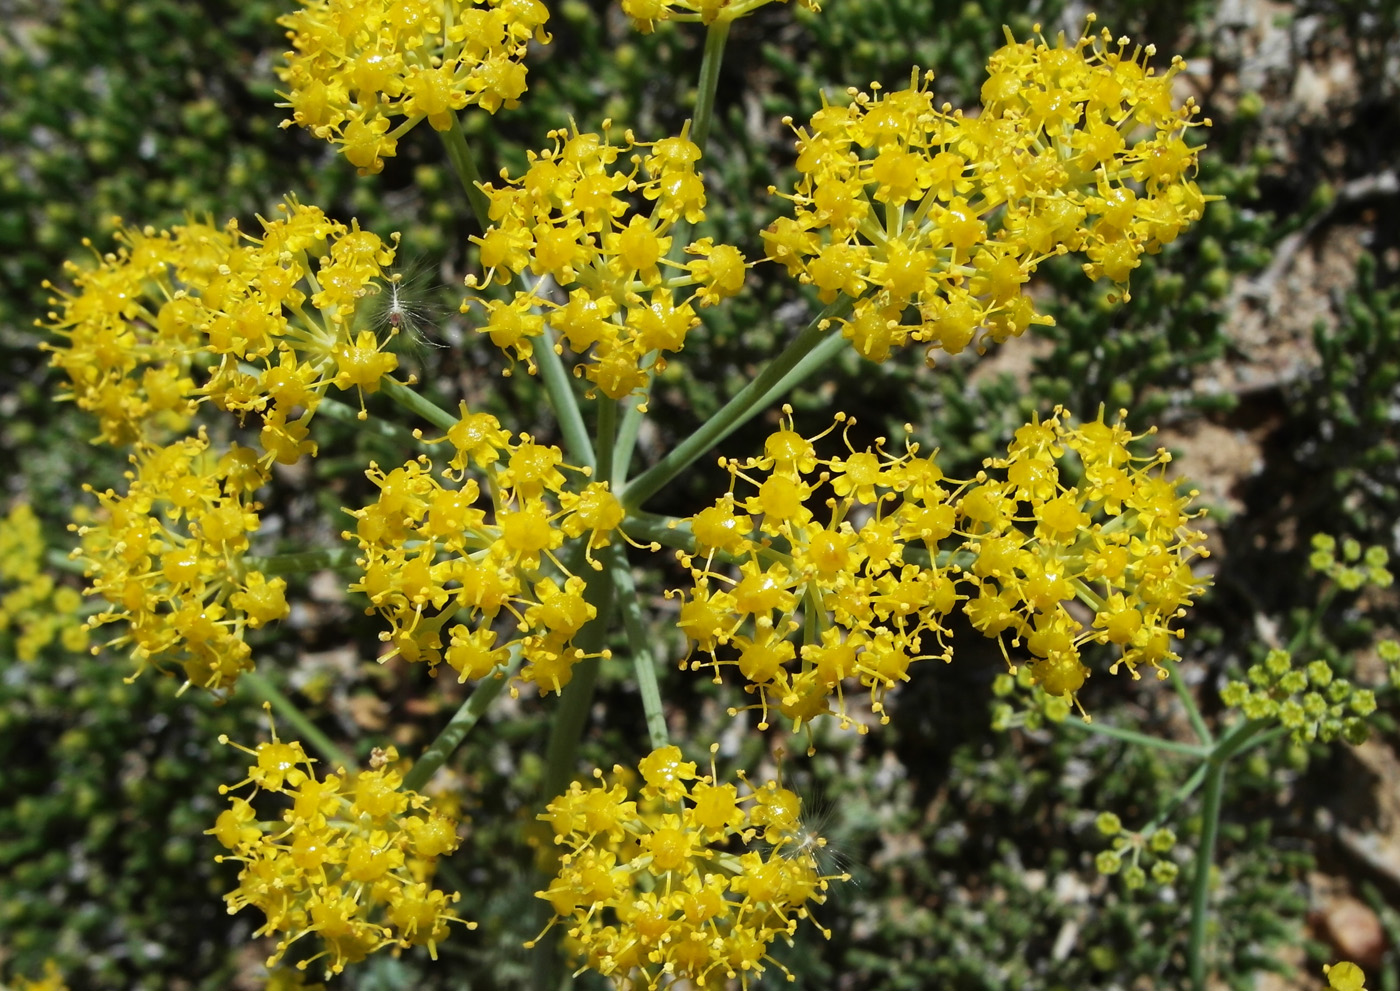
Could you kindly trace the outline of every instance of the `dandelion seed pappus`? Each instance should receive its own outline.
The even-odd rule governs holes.
[[[438,287],[430,277],[430,269],[426,263],[413,263],[385,277],[381,283],[369,291],[374,298],[367,307],[369,325],[378,333],[399,337],[421,348],[447,346],[432,337],[444,309],[433,300]]]
[[[803,801],[798,820],[792,829],[784,833],[777,847],[778,855],[786,860],[810,859],[820,874],[834,876],[840,875],[848,880],[853,859],[835,845],[828,833],[837,818],[835,805],[819,798]]]

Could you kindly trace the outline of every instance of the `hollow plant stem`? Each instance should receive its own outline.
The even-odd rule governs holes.
[[[1209,917],[1210,879],[1218,836],[1225,775],[1230,759],[1241,751],[1265,724],[1263,720],[1248,720],[1233,727],[1218,740],[1207,759],[1202,810],[1202,825],[1190,897],[1191,911],[1187,950],[1188,973],[1193,991],[1205,991],[1207,982],[1206,941]]]
[[[608,560],[629,645],[635,675],[642,700],[652,750],[667,745],[669,738],[656,670],[656,660],[649,645],[651,637],[646,627],[625,549],[616,542],[607,549]]]
[[[500,669],[480,681],[433,741],[423,752],[404,778],[402,787],[407,790],[419,791],[456,750],[502,690],[518,671],[521,661],[520,647],[517,643],[512,645],[509,659]]]
[[[1158,750],[1202,758],[1206,758],[1211,752],[1209,748],[1199,745],[1164,739],[1136,731],[1110,725],[1106,725],[1098,721],[1086,722],[1082,720],[1068,719],[1063,725],[1074,727],[1087,732]]]
[[[269,576],[303,574],[324,569],[348,569],[356,566],[356,559],[362,552],[356,547],[343,546],[333,548],[259,556],[248,556],[243,560],[247,569],[259,571]]]
[[[306,741],[329,763],[352,770],[357,766],[355,761],[342,750],[308,718],[304,712],[284,694],[266,677],[256,672],[246,672],[240,678],[241,682],[249,686],[253,692],[269,703],[280,718],[293,726],[299,739]]]
[[[462,129],[458,115],[454,113],[452,117],[452,125],[448,130],[439,132],[450,162],[467,196],[470,207],[482,233],[490,226],[490,200],[480,187],[481,175]]]
[[[851,305],[850,300],[843,298],[829,306],[820,314],[775,358],[746,386],[708,420],[663,458],[625,486],[621,499],[628,510],[637,508],[711,448],[836,354],[846,344],[840,334],[832,332],[828,324],[830,318]]]
[[[572,463],[581,466],[594,466],[594,453],[569,374],[555,348],[553,333],[546,327],[539,337],[533,354]],[[453,115],[453,124],[448,130],[440,132],[449,159],[467,195],[482,232],[491,226],[489,198],[480,187],[480,173],[456,115]],[[518,275],[511,283],[514,291],[530,291]]]
[[[704,152],[714,117],[714,103],[723,56],[731,22],[722,17],[715,20],[707,30],[705,45],[697,88],[696,107],[690,134],[691,140]]]
[[[1201,744],[1207,747],[1212,747],[1216,742],[1205,721],[1192,695],[1190,688],[1185,683],[1179,667],[1171,673],[1170,679],[1191,724]]]
[[[449,429],[458,422],[458,416],[443,409],[402,383],[388,378],[381,380],[381,389],[387,397],[401,407],[426,420],[434,426],[444,430]]]

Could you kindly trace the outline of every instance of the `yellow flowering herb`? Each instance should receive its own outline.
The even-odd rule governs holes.
[[[538,817],[552,826],[555,844],[562,849],[557,874],[546,890],[535,893],[554,909],[550,925],[565,924],[584,966],[627,987],[655,990],[680,979],[700,988],[718,988],[735,979],[745,990],[771,966],[787,973],[767,952],[774,938],[790,941],[801,919],[812,920],[825,937],[830,934],[812,919],[810,906],[823,903],[830,882],[850,880],[848,875],[822,875],[813,848],[821,846],[802,829],[800,798],[773,780],[740,794],[736,785],[719,782],[714,772],[701,776],[675,745],[656,749],[637,765],[643,782],[635,797],[622,782],[604,783],[602,772],[595,772],[598,783],[586,788],[576,781]],[[619,778],[630,772],[618,765],[613,774]]]
[[[550,12],[537,0],[301,0],[301,9],[279,18],[293,47],[278,75],[290,89],[280,94],[293,114],[282,126],[297,125],[332,143],[363,175],[382,171],[385,158],[395,156],[399,138],[425,118],[439,132],[451,127],[457,111],[474,104],[493,114],[502,107],[515,108],[526,89],[525,55],[532,40],[545,45],[550,39],[543,29]]]
[[[461,305],[464,313],[479,305],[485,316],[478,330],[534,372],[534,342],[549,329],[582,360],[578,370],[606,396],[619,399],[644,389],[649,372],[665,367],[665,354],[682,350],[687,333],[701,321],[696,311],[737,294],[743,285],[747,263],[738,249],[703,237],[685,247],[690,263],[669,260],[676,224],[703,221],[706,192],[697,165],[701,150],[682,134],[646,145],[626,131],[623,147],[611,145],[607,121],[601,134],[553,131],[554,148],[532,155],[525,175],[482,187],[491,202],[492,226],[476,241],[485,275],[467,281],[474,290],[519,279],[528,287],[505,300],[470,297]],[[540,288],[547,280],[567,299],[562,303]]]
[[[1205,553],[1182,494],[1159,471],[1170,459],[1164,450],[1147,459],[1131,456],[1127,444],[1135,439],[1120,423],[1071,426],[1063,412],[1020,428],[1005,458],[990,459],[975,478],[946,479],[933,456],[921,456],[915,444],[894,456],[882,444],[858,452],[847,442],[847,456],[818,457],[814,441],[797,433],[789,416],[767,440],[762,457],[720,463],[731,472],[731,491],[689,520],[697,551],[680,555],[695,584],[683,593],[679,625],[703,659],[682,662],[715,672],[737,669],[761,712],[760,729],[774,707],[797,728],[815,718],[834,715],[843,728],[867,729],[848,709],[853,693],[869,692],[871,710],[887,722],[883,700],[917,661],[953,656],[946,619],[957,608],[985,635],[1029,652],[1032,678],[1052,695],[1073,698],[1089,673],[1079,657],[1085,643],[1109,644],[1119,653],[1110,670],[1147,664],[1164,677],[1175,623],[1206,583],[1192,576],[1189,561]],[[1083,477],[1073,485],[1058,464],[1068,451],[1076,455]],[[1068,606],[1073,599],[1091,608],[1087,625]]]
[[[380,636],[393,646],[388,654],[435,667],[445,661],[464,680],[485,678],[508,659],[511,645],[518,645],[525,662],[520,678],[557,693],[572,679],[572,667],[587,654],[572,645],[573,638],[596,614],[596,608],[584,599],[585,579],[569,572],[557,553],[567,540],[583,540],[584,559],[597,569],[593,549],[608,545],[623,519],[622,508],[605,483],[586,482],[588,472],[565,465],[562,452],[522,434],[514,441],[491,414],[470,412],[463,402],[459,422],[429,444],[445,443],[455,452],[440,475],[425,455],[387,472],[373,465],[367,475],[381,490],[376,503],[351,512],[357,527],[343,536],[360,544],[362,577],[350,590],[363,592],[391,627]],[[565,488],[570,476],[584,481],[574,489]]]
[[[394,261],[397,235],[388,243],[369,232],[328,219],[320,209],[288,198],[275,221],[260,218],[262,237],[244,233],[232,219],[222,228],[195,222],[165,230],[117,227],[118,250],[98,256],[96,267],[68,266],[73,293],[59,293],[46,325],[63,343],[45,346],[53,353],[52,364],[68,374],[67,398],[99,418],[99,438],[108,444],[163,443],[187,428],[198,404],[207,401],[242,418],[255,414],[261,421],[260,441],[268,462],[293,463],[317,448],[307,435],[310,418],[329,387],[370,394],[397,368],[397,356],[384,350],[397,327],[382,335],[356,326],[364,300],[384,290],[386,268]]]
[[[402,774],[391,766],[399,759],[394,748],[375,752],[370,769],[318,776],[300,743],[279,741],[274,727],[271,740],[250,748],[219,738],[253,757],[247,778],[233,786],[220,786],[221,795],[252,785],[247,797],[234,796],[209,831],[229,853],[215,859],[240,862],[239,886],[225,897],[230,914],[252,905],[263,912],[266,920],[255,935],[275,935],[279,943],[266,964],[272,968],[296,940],[315,934],[324,948],[297,966],[324,959],[327,978],[380,949],[425,945],[434,959],[452,921],[476,928],[450,910],[459,897],[430,886],[437,858],[458,848],[457,822],[434,808],[431,799],[402,787]],[[269,819],[259,818],[260,806],[266,806]]]
[[[728,23],[747,15],[768,4],[773,0],[621,0],[622,11],[642,34],[652,34],[657,23],[672,20],[680,22],[697,21],[708,26],[717,22]],[[820,4],[815,0],[798,0],[800,6],[810,11],[820,11]]]
[[[860,355],[879,362],[911,341],[952,354],[985,340],[999,342],[1052,319],[1037,312],[1025,287],[1040,263],[1056,254],[1076,253],[1090,278],[1106,278],[1124,288],[1142,253],[1154,253],[1201,217],[1206,198],[1193,180],[1197,153],[1185,140],[1187,130],[1202,123],[1194,103],[1175,104],[1170,82],[1184,64],[1178,56],[1160,76],[1148,64],[1153,46],[1131,48],[1105,30],[1068,44],[1062,35],[1053,46],[1042,37],[1018,43],[1007,31],[1007,42],[988,62],[980,113],[973,117],[933,101],[929,74],[913,72],[907,89],[851,92],[847,106],[825,106],[796,131],[800,180],[791,195],[795,216],[778,220],[763,233],[769,256],[829,303],[843,295],[855,301],[852,314],[836,321]]]
[[[223,452],[216,451],[203,433],[164,447],[140,446],[132,456],[126,493],[109,490],[96,494],[99,508],[88,522],[72,525],[82,544],[72,555],[83,564],[90,594],[103,596],[108,606],[88,621],[89,629],[121,622],[123,630],[106,644],[129,652],[139,674],[150,667],[164,670],[171,662],[180,666],[187,682],[217,693],[232,689],[240,674],[254,668],[244,632],[285,617],[289,611],[283,578],[270,578],[244,564],[251,536],[259,528],[259,504],[250,497],[269,477],[251,450],[235,445]]]
[[[0,637],[13,637],[13,655],[23,663],[33,663],[44,648],[56,642],[66,651],[82,651],[88,646],[87,629],[78,616],[82,605],[81,593],[69,586],[58,584],[42,565],[46,546],[39,520],[28,503],[18,503],[0,522]]]

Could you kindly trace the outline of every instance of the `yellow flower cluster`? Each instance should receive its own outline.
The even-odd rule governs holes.
[[[87,645],[87,629],[77,617],[82,605],[82,596],[73,588],[56,584],[51,574],[43,570],[43,559],[46,547],[39,520],[28,503],[18,503],[0,522],[0,601],[0,635],[13,634],[13,656],[25,663],[33,662],[44,648],[56,641],[68,652],[83,651]]]
[[[364,592],[391,627],[381,635],[404,660],[436,665],[444,661],[464,680],[484,678],[507,660],[512,642],[518,645],[525,662],[520,678],[537,684],[541,692],[558,691],[572,679],[572,666],[586,655],[571,640],[597,611],[584,597],[586,580],[570,573],[556,554],[567,539],[585,538],[584,556],[596,569],[592,549],[609,544],[625,513],[605,483],[587,483],[579,491],[567,491],[562,452],[522,433],[515,442],[491,414],[470,412],[463,402],[458,423],[429,444],[447,442],[455,451],[440,481],[426,455],[385,473],[374,465],[367,474],[381,490],[376,503],[351,512],[358,524],[344,538],[357,540],[365,555],[358,560],[364,575],[350,590]],[[499,645],[495,622],[505,614],[513,632]],[[444,627],[464,610],[471,623]],[[466,473],[469,465],[482,477],[481,483]],[[483,489],[490,503],[481,509]],[[586,478],[587,470],[570,469]]]
[[[220,788],[221,795],[251,783],[254,792],[247,798],[233,796],[209,833],[232,853],[215,859],[240,861],[239,887],[225,897],[230,915],[250,905],[262,910],[267,919],[254,935],[278,935],[277,951],[266,962],[271,968],[294,942],[313,933],[325,944],[321,952],[297,964],[301,969],[324,957],[327,977],[385,947],[427,946],[433,958],[452,921],[475,927],[450,912],[459,895],[449,895],[429,885],[437,858],[458,848],[457,821],[435,810],[427,797],[401,787],[402,775],[388,766],[399,759],[394,748],[373,753],[370,769],[348,774],[343,768],[319,780],[300,743],[279,741],[274,729],[271,740],[251,749],[232,743],[255,758],[244,781]],[[260,821],[252,801],[261,791],[284,796],[289,804],[275,821]]]
[[[680,351],[689,330],[700,322],[695,311],[737,294],[743,286],[746,264],[738,249],[703,237],[684,249],[695,259],[684,265],[668,260],[676,224],[701,222],[706,199],[702,178],[695,168],[701,153],[685,134],[646,145],[627,132],[625,149],[610,144],[605,122],[603,134],[553,131],[554,148],[530,157],[530,167],[520,178],[482,187],[490,199],[492,227],[476,241],[485,275],[467,282],[474,290],[520,277],[529,287],[506,301],[471,297],[462,304],[463,313],[477,303],[487,314],[480,328],[500,349],[526,362],[533,373],[533,340],[551,328],[574,353],[583,356],[582,373],[606,395],[617,400],[644,388],[649,370],[665,367],[661,353]],[[651,205],[649,214],[635,210],[633,194]],[[616,165],[621,152],[643,150],[629,156],[627,170]],[[553,299],[545,285],[556,287],[563,302]]]
[[[277,71],[291,92],[281,93],[293,117],[282,126],[294,123],[335,145],[362,174],[381,172],[385,158],[395,156],[398,139],[424,118],[439,132],[451,127],[455,112],[473,103],[493,114],[501,107],[515,108],[526,89],[527,71],[523,61],[532,39],[546,45],[550,39],[543,29],[550,13],[538,0],[303,0],[302,9],[279,18],[295,50],[287,53],[288,66]],[[392,117],[407,118],[390,131]]]
[[[623,13],[631,20],[635,28],[646,35],[653,32],[657,22],[672,21],[698,21],[708,26],[718,21],[727,23],[747,15],[768,4],[773,0],[620,0]],[[821,11],[819,0],[798,0],[800,6],[810,11]]]
[[[13,991],[69,991],[66,981],[56,961],[49,959],[44,964],[44,978],[31,980],[20,976],[13,977],[3,985]]]
[[[68,373],[68,397],[99,418],[101,440],[114,445],[163,441],[186,428],[198,403],[207,400],[242,417],[253,411],[262,416],[261,443],[269,460],[288,464],[316,451],[306,425],[329,386],[373,392],[397,366],[396,356],[383,350],[395,327],[382,340],[374,330],[356,328],[362,301],[382,291],[384,269],[394,260],[395,248],[372,233],[328,219],[319,208],[288,199],[276,220],[261,219],[262,237],[241,232],[233,219],[221,228],[194,222],[168,230],[118,228],[119,250],[99,256],[95,268],[68,267],[75,289],[71,295],[60,293],[61,310],[49,313],[48,328],[66,341],[51,347],[53,364]]]
[[[244,565],[250,534],[259,529],[258,504],[250,498],[269,478],[253,450],[235,445],[222,454],[212,449],[204,433],[163,447],[140,445],[131,458],[134,468],[125,474],[130,482],[124,495],[111,490],[96,494],[100,504],[93,522],[74,525],[82,544],[72,555],[84,564],[90,590],[106,599],[108,608],[89,619],[89,628],[122,621],[127,629],[106,645],[129,649],[138,671],[172,662],[181,665],[187,682],[218,693],[232,689],[240,674],[254,668],[244,632],[288,615],[284,579],[269,577]]]
[[[792,196],[796,217],[779,219],[763,233],[769,256],[831,303],[841,294],[856,300],[851,317],[837,321],[860,355],[878,362],[911,340],[956,354],[982,336],[999,342],[1052,319],[1037,313],[1023,287],[1042,260],[1068,251],[1083,254],[1086,274],[1125,286],[1142,253],[1154,253],[1202,215],[1206,198],[1191,180],[1197,154],[1183,139],[1188,128],[1203,123],[1192,100],[1176,107],[1170,80],[1184,65],[1178,56],[1161,76],[1146,65],[1154,47],[1132,49],[1105,31],[1070,44],[1012,40],[991,57],[978,117],[935,105],[927,86],[933,75],[913,73],[909,88],[893,92],[855,93],[847,107],[824,106],[797,135],[799,182]]]
[[[1186,501],[1159,470],[1169,454],[1135,460],[1126,446],[1135,439],[1123,426],[1096,421],[1074,428],[1062,422],[1062,412],[1019,429],[1005,459],[989,459],[975,478],[961,482],[945,478],[934,456],[921,457],[915,444],[896,457],[877,445],[858,452],[846,441],[848,456],[818,458],[813,439],[797,433],[789,416],[766,441],[763,457],[720,461],[731,473],[730,492],[688,520],[697,552],[680,556],[695,584],[684,592],[678,625],[691,641],[690,667],[738,668],[767,725],[770,706],[798,726],[834,712],[842,728],[867,729],[851,717],[846,703],[854,685],[870,693],[872,710],[884,718],[884,697],[918,660],[953,657],[945,620],[958,609],[985,635],[1026,646],[1035,680],[1050,694],[1074,697],[1088,675],[1079,653],[1085,643],[1110,643],[1120,652],[1111,669],[1170,661],[1171,624],[1204,585],[1189,570],[1205,536],[1187,528]],[[1094,613],[1087,627],[1067,605],[1075,599]],[[757,490],[750,496],[734,494],[740,479]],[[822,519],[808,507],[824,498],[828,511]],[[1068,450],[1077,456],[1077,466],[1058,467]],[[721,660],[718,648],[730,647],[738,656]],[[691,660],[696,648],[709,660]]]
[[[587,966],[624,987],[654,989],[682,981],[689,987],[719,991],[736,978],[744,989],[771,964],[787,972],[767,954],[774,938],[790,939],[801,919],[811,919],[809,905],[823,903],[830,881],[849,879],[847,875],[822,876],[815,854],[825,842],[802,829],[800,798],[771,780],[741,798],[735,784],[719,784],[714,773],[700,777],[675,745],[656,749],[638,764],[643,781],[636,801],[622,782],[600,783],[585,789],[576,781],[538,817],[551,825],[556,844],[566,848],[549,889],[536,893],[554,909],[550,925],[562,924]],[[629,773],[618,765],[614,775]]]
[[[1109,645],[1118,653],[1109,671],[1125,666],[1136,679],[1139,664],[1154,668],[1160,680],[1168,676],[1164,663],[1180,659],[1170,650],[1172,638],[1183,634],[1172,626],[1209,582],[1192,574],[1191,561],[1206,556],[1205,534],[1188,526],[1205,511],[1187,512],[1194,491],[1182,495],[1164,472],[1172,457],[1164,448],[1147,457],[1134,457],[1129,445],[1153,432],[1135,436],[1124,427],[1125,410],[1114,424],[1104,423],[1102,410],[1097,419],[1074,427],[1060,408],[1045,422],[1034,421],[1017,430],[1006,458],[990,459],[962,491],[957,507],[964,549],[974,557],[963,576],[978,590],[963,609],[975,628],[991,638],[1010,633],[1012,646],[1023,643],[1032,656],[1032,673],[1049,694],[1074,696],[1090,673],[1080,658],[1080,648],[1089,643]],[[1086,624],[1066,606],[1073,600],[1093,614]]]

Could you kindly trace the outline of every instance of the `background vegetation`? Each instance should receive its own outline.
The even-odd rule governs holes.
[[[913,355],[878,385],[849,353],[827,380],[792,398],[798,412],[846,408],[873,437],[907,421],[944,450],[950,475],[981,461],[1034,411],[1127,407],[1137,428],[1154,422],[1212,508],[1214,589],[1193,614],[1181,672],[1213,720],[1224,681],[1294,634],[1321,595],[1306,566],[1310,536],[1324,531],[1397,550],[1400,212],[1400,7],[1392,0],[1152,4],[1100,3],[1100,23],[1191,61],[1181,80],[1213,120],[1199,180],[1219,201],[1193,231],[1134,273],[1132,302],[1114,306],[1071,265],[1045,267],[1041,288],[1059,324],[981,359],[950,359],[931,371]],[[382,176],[363,178],[299,130],[280,130],[272,67],[280,55],[279,3],[266,0],[10,0],[0,16],[0,498],[34,505],[61,560],[80,481],[109,485],[125,467],[86,442],[91,426],[55,393],[34,328],[64,259],[107,247],[111,215],[162,227],[190,215],[252,219],[290,191],[381,233],[399,229],[430,284],[443,286],[433,344],[416,355],[428,388],[492,406],[516,428],[548,428],[541,399],[521,377],[502,383],[498,359],[460,325],[455,304],[473,223],[432,132],[417,128]],[[802,988],[922,989],[1172,988],[1182,981],[1183,895],[1169,886],[1133,891],[1095,871],[1101,809],[1140,825],[1181,777],[1171,758],[1064,726],[998,733],[993,727],[994,677],[1005,668],[993,650],[915,674],[881,735],[833,741],[789,772],[857,881],[823,910],[829,943],[808,929],[785,959]],[[237,779],[238,758],[215,737],[254,738],[261,720],[251,693],[218,708],[153,676],[126,684],[124,662],[50,650],[32,664],[15,659],[12,632],[0,632],[0,975],[37,976],[52,957],[75,988],[260,988],[253,918],[225,916],[220,898],[236,871],[212,862],[217,782]],[[1321,961],[1348,953],[1394,988],[1400,927],[1400,741],[1395,695],[1382,695],[1382,734],[1358,751],[1274,745],[1231,777],[1216,899],[1213,965],[1231,986],[1253,987],[1266,969],[1305,983]],[[833,0],[819,16],[772,6],[732,31],[706,173],[715,182],[714,237],[749,247],[782,204],[765,190],[790,183],[791,137],[780,117],[807,118],[825,93],[907,78],[911,64],[935,68],[939,98],[972,108],[986,55],[1011,31],[1079,29],[1083,12],[1068,3]],[[416,954],[378,961],[338,979],[344,988],[521,988],[530,968],[520,942],[533,934],[530,834],[549,704],[499,704],[454,762],[471,797],[471,838],[446,867],[483,926],[445,946],[438,967]],[[649,138],[675,131],[685,118],[703,36],[686,25],[640,36],[603,0],[565,0],[553,9],[554,42],[532,63],[530,91],[519,110],[467,117],[487,172],[520,162],[550,128],[612,120]],[[461,699],[456,685],[374,660],[379,645],[330,575],[258,656],[326,731],[365,750],[387,738],[407,752],[431,737]],[[760,267],[745,294],[688,347],[658,390],[643,451],[660,451],[736,389],[809,312],[775,267]],[[348,430],[326,437],[313,468],[286,476],[272,511],[292,544],[330,540],[368,485],[359,469],[394,452],[383,437]],[[1304,648],[1362,682],[1379,678],[1370,644],[1398,627],[1393,593],[1333,598]],[[1084,699],[1097,719],[1172,738],[1185,732],[1175,699],[1157,685],[1099,678]],[[645,747],[641,713],[622,662],[606,667],[599,713],[585,740],[585,760],[606,766]],[[725,704],[706,681],[667,670],[662,687],[676,721],[708,740],[723,732]],[[719,475],[701,467],[653,508],[690,513]],[[1174,821],[1188,865],[1194,810],[1186,806]],[[758,420],[727,446],[748,451],[766,427]],[[747,756],[756,764],[768,745],[753,735]]]

